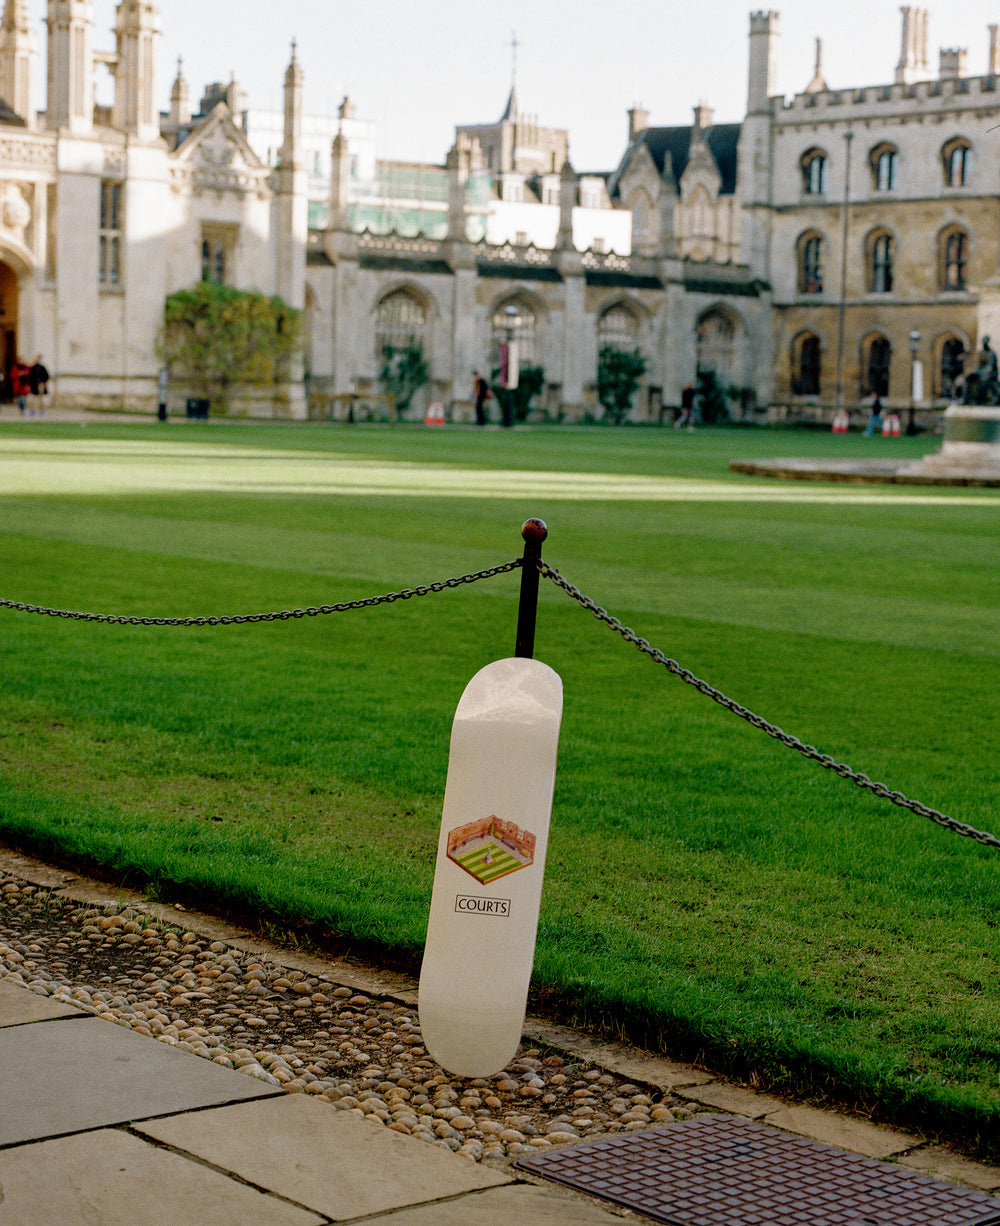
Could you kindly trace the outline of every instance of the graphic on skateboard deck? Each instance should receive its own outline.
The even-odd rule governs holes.
[[[419,985],[419,1016],[425,1047],[444,1069],[462,1077],[484,1077],[501,1071],[515,1055],[521,1037],[534,952],[550,820],[562,702],[562,681],[551,668],[533,659],[513,658],[492,662],[473,677],[460,700],[453,723],[448,774],[427,935]]]

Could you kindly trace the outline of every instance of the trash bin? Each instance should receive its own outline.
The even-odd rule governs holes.
[[[186,416],[189,418],[207,420],[209,413],[210,400],[203,398],[188,398],[186,402]]]

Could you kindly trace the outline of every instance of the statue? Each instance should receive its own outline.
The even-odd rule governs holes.
[[[990,346],[990,337],[984,336],[981,349],[978,356],[976,371],[967,377],[966,383],[964,403],[968,405],[993,406],[1000,404],[1000,378],[998,378],[998,364],[997,355]]]

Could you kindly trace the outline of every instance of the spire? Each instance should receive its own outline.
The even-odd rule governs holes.
[[[508,100],[504,111],[500,118],[500,122],[516,122],[518,117],[518,107],[516,95],[516,86],[512,85]]]
[[[302,155],[302,124],[303,74],[297,60],[297,47],[294,39],[291,45],[291,59],[285,74],[284,85],[284,137],[279,156],[281,165],[290,169],[297,169]]]
[[[815,65],[813,78],[807,86],[805,91],[808,95],[827,91],[828,87],[822,72],[821,60],[822,54],[822,41],[819,37],[815,39],[816,46]]]
[[[178,56],[176,76],[172,85],[171,94],[170,120],[172,124],[183,126],[189,123],[192,117],[192,110],[190,100],[190,91],[182,70],[182,59]]]

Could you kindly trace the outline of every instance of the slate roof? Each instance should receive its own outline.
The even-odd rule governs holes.
[[[6,101],[0,98],[0,125],[26,127],[27,125],[26,120],[15,112]]]
[[[650,127],[641,132],[630,145],[609,185],[609,191],[614,193],[625,170],[641,146],[645,145],[652,157],[658,173],[662,175],[666,166],[671,169],[675,181],[679,183],[689,160],[693,127],[688,125],[681,127]],[[737,186],[737,150],[741,124],[715,124],[704,131],[705,139],[721,177],[720,195],[733,195]]]

